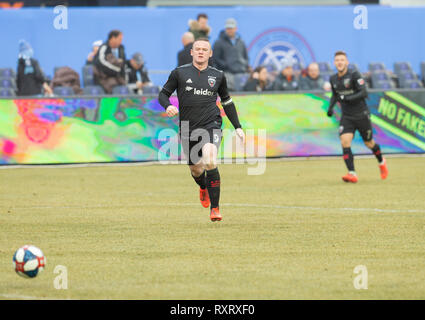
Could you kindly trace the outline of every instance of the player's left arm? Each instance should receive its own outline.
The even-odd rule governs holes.
[[[228,91],[226,78],[225,77],[223,73],[223,78],[219,87],[217,91],[221,99],[221,104],[228,118],[232,124],[235,129],[237,134],[242,141],[244,140],[244,133],[241,126],[237,112],[236,107]]]
[[[353,73],[353,85],[355,89],[355,93],[348,95],[346,95],[341,99],[348,102],[353,101],[357,99],[367,98],[367,91],[365,81],[359,72],[357,72],[357,71]]]

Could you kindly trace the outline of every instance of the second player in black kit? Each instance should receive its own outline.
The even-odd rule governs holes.
[[[386,162],[381,153],[380,147],[373,139],[373,130],[370,118],[370,113],[366,103],[367,91],[365,82],[361,75],[358,71],[352,71],[348,69],[348,60],[344,51],[339,51],[335,53],[334,62],[338,72],[330,77],[330,81],[332,89],[332,95],[327,114],[330,118],[333,114],[333,108],[338,101],[342,112],[339,131],[341,143],[343,150],[343,158],[346,164],[349,173],[341,178],[346,182],[350,182],[354,183],[358,181],[354,166],[354,157],[351,148],[351,143],[356,130],[358,130],[365,144],[374,154],[378,161],[382,179],[386,179],[388,172]]]
[[[225,77],[223,72],[208,65],[208,59],[212,56],[211,46],[208,39],[200,38],[193,43],[192,51],[193,63],[178,67],[172,71],[167,81],[164,85],[158,97],[160,103],[166,110],[169,117],[179,114],[179,129],[181,143],[191,171],[192,176],[200,188],[200,196],[201,204],[205,207],[211,206],[210,217],[212,221],[220,221],[222,217],[219,211],[220,183],[220,177],[216,162],[217,153],[221,140],[221,134],[222,118],[217,103],[217,96],[221,98],[221,103],[228,118],[236,130],[237,135],[243,142],[244,136],[238,117],[235,106],[229,94]],[[176,89],[179,105],[178,109],[170,103],[169,98]]]

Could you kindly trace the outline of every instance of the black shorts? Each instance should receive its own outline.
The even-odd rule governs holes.
[[[180,132],[180,140],[184,154],[187,160],[189,165],[197,164],[201,160],[202,156],[202,148],[205,144],[210,143],[214,144],[218,150],[221,142],[222,136],[222,129],[217,127],[210,128],[200,128],[190,131],[189,134],[184,134]]]
[[[373,137],[373,131],[372,124],[370,118],[370,114],[358,119],[343,117],[340,122],[339,135],[347,133],[351,133],[355,134],[355,131],[358,130],[364,142],[371,141]]]

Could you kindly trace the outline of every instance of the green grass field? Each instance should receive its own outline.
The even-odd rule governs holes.
[[[210,222],[208,209],[204,209],[198,202],[198,190],[185,165],[110,166],[55,168],[32,167],[0,170],[0,299],[311,299],[425,299],[425,157],[402,158],[387,158],[390,173],[386,181],[381,180],[375,158],[356,159],[359,184],[345,184],[340,177],[346,172],[341,158],[292,161],[269,161],[265,174],[257,176],[246,175],[250,165],[224,164],[219,166],[222,179],[221,206],[223,222]],[[47,267],[42,274],[34,279],[22,279],[13,270],[12,257],[16,249],[25,244],[32,244],[41,248],[47,258]],[[366,266],[368,273],[368,289],[355,290],[353,282],[356,276],[353,269],[359,265]],[[68,273],[68,290],[54,289],[56,265],[66,266]]]

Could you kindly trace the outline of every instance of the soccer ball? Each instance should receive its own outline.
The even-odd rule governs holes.
[[[30,245],[25,245],[16,251],[13,257],[13,262],[16,273],[21,276],[27,278],[33,278],[37,276],[44,268],[46,263],[46,259],[40,249],[34,246]]]

